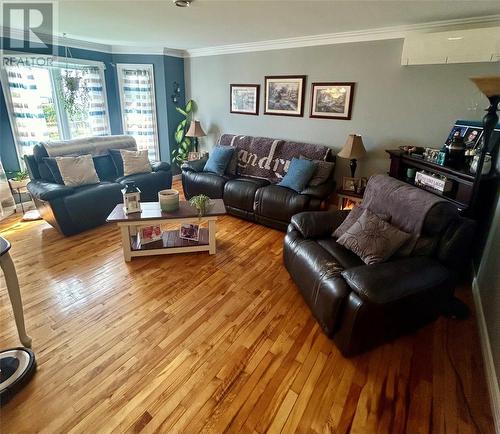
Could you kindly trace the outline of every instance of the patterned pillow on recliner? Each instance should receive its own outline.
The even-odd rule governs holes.
[[[393,226],[368,210],[364,210],[358,220],[341,236],[336,241],[357,255],[367,264],[374,264],[386,261],[406,242],[411,238],[411,234],[402,231]]]

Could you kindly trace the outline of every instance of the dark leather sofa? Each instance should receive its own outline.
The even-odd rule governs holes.
[[[207,159],[191,161],[182,165],[182,182],[184,194],[188,199],[199,194],[204,194],[212,198],[223,198],[227,212],[235,216],[280,230],[285,231],[293,215],[306,210],[317,210],[321,209],[335,189],[334,170],[327,181],[320,185],[312,187],[308,187],[300,193],[275,184],[279,181],[272,177],[273,173],[267,179],[265,173],[259,177],[246,175],[245,169],[251,156],[259,152],[259,148],[271,143],[277,142],[273,157],[273,161],[281,159],[282,163],[294,157],[298,158],[308,152],[315,155],[321,154],[323,159],[330,161],[335,161],[328,147],[317,145],[295,143],[279,140],[246,136],[222,135],[219,144],[223,145],[231,143],[239,153],[238,166],[242,166],[244,170],[237,170],[235,174],[226,172],[223,176],[203,171]],[[248,145],[246,149],[239,147],[236,139],[241,138]],[[289,150],[293,149],[294,154],[288,153],[285,158],[280,151],[284,149]],[[262,151],[262,155],[267,155],[267,149]],[[282,171],[281,176],[286,172]]]
[[[336,242],[332,233],[347,216],[348,211],[303,212],[293,216],[284,241],[284,263],[322,329],[331,337],[344,356],[356,355],[403,334],[408,333],[433,320],[449,308],[459,272],[464,269],[474,232],[474,222],[456,215],[443,214],[438,207],[427,215],[422,234],[421,251],[409,257],[391,259],[384,263],[366,265],[359,257]]]
[[[74,187],[57,184],[43,158],[49,156],[44,144],[35,145],[33,155],[25,156],[25,160],[31,180],[27,186],[35,204],[41,215],[45,220],[64,235],[69,236],[103,224],[111,211],[117,204],[122,202],[122,195],[121,190],[127,181],[134,181],[141,191],[141,201],[158,201],[157,192],[163,189],[171,188],[172,180],[172,172],[169,164],[165,162],[157,162],[152,164],[152,172],[123,176],[119,176],[107,149],[136,149],[136,143],[134,138],[129,136],[106,136],[60,142],[51,144],[51,157],[56,153],[63,155],[75,155],[92,154],[95,168],[101,182],[97,184]]]

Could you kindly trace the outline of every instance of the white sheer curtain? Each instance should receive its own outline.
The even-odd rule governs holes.
[[[159,159],[158,137],[157,126],[154,82],[153,65],[143,64],[117,64],[117,71],[118,75],[123,127],[124,134],[131,135],[136,139],[137,145],[139,150],[147,150],[150,160]]]
[[[6,217],[14,212],[15,208],[15,202],[10,190],[10,189],[3,166],[0,161],[0,220]]]

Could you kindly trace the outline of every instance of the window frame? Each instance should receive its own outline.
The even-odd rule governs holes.
[[[52,63],[52,67],[40,67],[34,66],[34,68],[45,69],[49,69],[49,76],[52,87],[51,91],[57,115],[57,123],[59,132],[60,140],[70,140],[70,128],[67,115],[62,107],[55,88],[55,81],[53,71],[55,69],[71,68],[72,66],[93,67],[97,67],[102,82],[104,103],[106,114],[106,123],[109,134],[111,134],[110,116],[107,95],[107,90],[105,72],[106,67],[104,62],[82,59],[55,57],[51,56]],[[15,120],[13,104],[6,67],[0,69],[0,81],[6,105],[9,121],[16,150],[17,159],[21,168],[26,167],[23,159],[19,139],[19,134]],[[27,52],[17,52],[7,51],[6,55],[21,57],[29,56],[34,54]]]
[[[124,77],[124,69],[130,69],[134,70],[146,69],[150,72],[152,80],[152,103],[154,108],[153,113],[153,121],[155,129],[154,139],[155,153],[155,157],[157,161],[160,161],[160,150],[159,139],[158,120],[156,98],[156,91],[154,69],[154,64],[124,63],[116,63],[116,69],[119,97],[122,126],[122,131],[125,135],[125,123],[124,100],[123,83]]]

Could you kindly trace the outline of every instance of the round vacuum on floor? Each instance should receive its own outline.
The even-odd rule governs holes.
[[[28,348],[21,347],[0,351],[0,405],[4,404],[21,388],[29,381],[35,372],[36,368],[36,362],[34,353]]]

